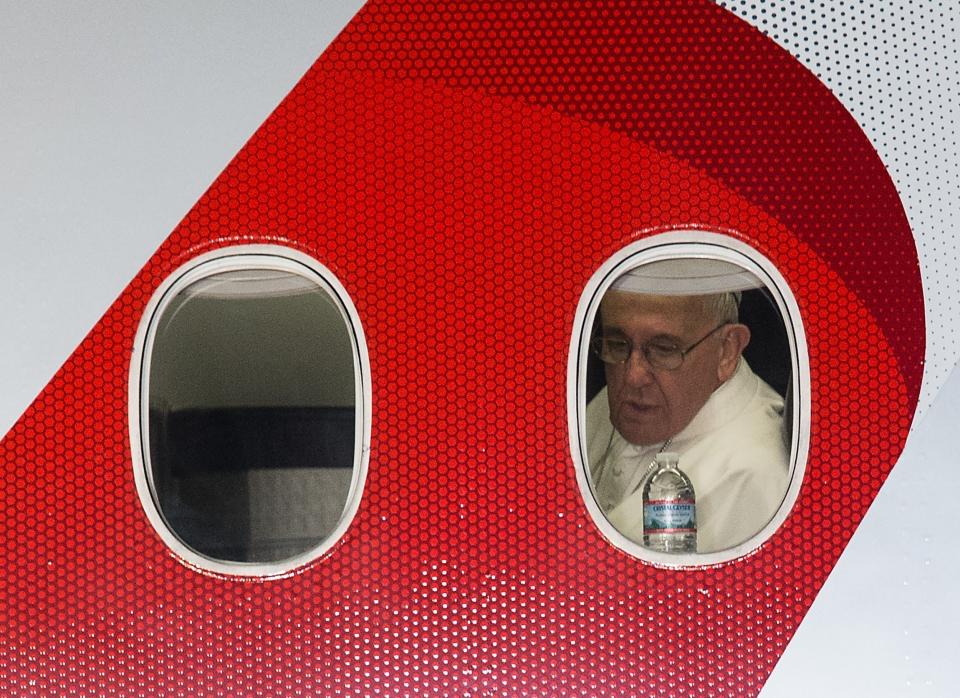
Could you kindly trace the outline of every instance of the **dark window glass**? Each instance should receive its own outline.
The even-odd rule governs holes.
[[[315,280],[284,270],[245,269],[217,272],[181,288],[159,308],[146,363],[148,396],[149,473],[155,502],[168,527],[185,545],[205,557],[219,561],[271,563],[290,559],[317,547],[332,533],[344,514],[358,461],[356,357],[354,339],[341,303]]]

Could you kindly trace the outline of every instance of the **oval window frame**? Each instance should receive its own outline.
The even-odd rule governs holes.
[[[617,548],[646,563],[665,568],[696,568],[731,562],[749,555],[766,542],[783,523],[795,505],[804,476],[809,455],[811,396],[809,357],[805,333],[797,302],[788,284],[775,265],[752,246],[727,234],[689,229],[656,234],[626,245],[606,260],[589,279],[583,290],[576,311],[568,363],[568,430],[578,486],[590,517],[606,539]],[[710,553],[671,554],[653,551],[626,537],[606,519],[595,496],[587,458],[586,421],[587,361],[592,328],[603,296],[623,273],[640,265],[680,257],[708,258],[731,262],[757,275],[774,298],[786,328],[792,363],[792,416],[789,483],[782,502],[768,523],[748,539],[730,548]]]
[[[128,409],[131,452],[135,483],[141,504],[151,525],[163,541],[180,560],[196,570],[221,575],[262,578],[283,576],[320,558],[338,542],[349,528],[358,510],[366,480],[370,447],[372,391],[367,346],[359,315],[345,288],[330,270],[313,258],[297,250],[277,245],[243,245],[223,248],[197,256],[178,268],[159,285],[144,309],[134,340],[128,384]],[[186,287],[217,273],[257,269],[287,272],[306,278],[327,293],[340,312],[351,339],[355,385],[355,450],[351,481],[342,515],[334,529],[315,546],[295,556],[274,562],[252,562],[221,560],[199,553],[184,543],[168,524],[160,508],[153,483],[153,470],[150,458],[149,423],[149,380],[153,348],[158,321],[171,301]]]

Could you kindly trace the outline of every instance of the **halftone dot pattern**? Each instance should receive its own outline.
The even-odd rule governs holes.
[[[955,221],[960,219],[960,148],[957,125],[960,120],[960,90],[956,76],[960,53],[960,14],[955,3],[901,0],[855,3],[832,0],[811,5],[771,0],[762,3],[728,0],[719,3],[749,21],[796,56],[831,89],[857,119],[879,153],[901,195],[917,243],[927,306],[927,340],[927,358],[917,412],[918,418],[927,409],[960,357],[957,338],[960,327],[960,272],[956,261],[960,252],[960,238],[954,233]]]
[[[906,217],[887,173],[858,126],[815,77],[755,29],[709,2],[615,0],[608,2],[492,2],[455,4],[428,2],[368,4],[352,23],[358,32],[333,44],[326,61],[399,79],[425,80],[517,98],[606,126],[673,154],[725,182],[809,241],[846,280],[879,321],[898,356],[911,390],[919,391],[923,368],[911,360],[916,334],[923,334],[924,316],[905,318],[893,310],[905,293],[909,305],[923,304],[913,237],[901,234],[907,227]],[[848,196],[850,180],[871,191],[866,197]],[[857,261],[866,255],[872,263],[865,267]]]
[[[917,279],[906,273],[904,293],[878,299],[866,272],[891,263],[887,247],[914,254],[903,216],[888,221],[889,241],[862,249],[798,232],[787,220],[859,224],[849,211],[896,210],[896,195],[855,125],[790,62],[778,79],[799,81],[831,127],[817,132],[810,148],[841,152],[849,167],[820,183],[823,197],[799,198],[792,216],[778,216],[685,152],[748,170],[752,155],[732,152],[707,124],[683,126],[681,154],[636,131],[563,105],[591,102],[590,95],[573,91],[565,74],[541,72],[539,87],[508,96],[468,82],[478,58],[461,46],[465,27],[481,27],[520,80],[527,69],[511,62],[512,50],[577,46],[580,73],[598,86],[627,79],[608,66],[589,66],[589,48],[607,40],[596,18],[626,5],[600,4],[575,12],[564,4],[486,3],[482,17],[472,4],[369,4],[248,143],[135,278],[2,443],[5,584],[0,591],[0,686],[5,694],[120,695],[756,695],[899,454],[911,421],[923,348],[911,318],[922,313]],[[812,387],[807,474],[792,514],[770,540],[749,557],[710,568],[664,570],[642,563],[608,544],[589,518],[577,485],[567,432],[566,367],[575,309],[587,280],[610,255],[643,235],[691,226],[735,235],[775,263],[795,293],[807,333]],[[317,259],[341,281],[356,306],[368,343],[373,397],[369,471],[358,513],[346,534],[326,555],[284,579],[217,578],[179,562],[150,527],[137,496],[130,456],[127,381],[135,330],[151,294],[182,263],[203,252],[246,242],[288,245]],[[669,23],[639,5],[636,30],[674,46],[693,36],[743,32],[740,20],[701,2],[667,6]],[[465,81],[398,73],[401,65],[432,66],[416,49],[423,33],[456,41],[437,50]],[[665,51],[657,60],[692,90],[711,83],[687,51]],[[535,24],[521,22],[525,11],[553,12],[562,7],[568,33],[547,40]],[[636,93],[619,108],[625,115],[661,108],[639,86],[647,68],[636,68]],[[767,41],[741,44],[751,62],[781,66],[782,53]],[[789,210],[793,188],[775,178],[766,198]],[[769,124],[784,115],[770,104]]]

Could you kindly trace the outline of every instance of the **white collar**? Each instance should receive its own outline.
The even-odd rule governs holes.
[[[720,428],[737,418],[750,402],[760,387],[760,380],[741,356],[733,375],[713,392],[700,410],[686,426],[669,440],[668,450],[680,449],[691,441]],[[628,444],[637,453],[644,453],[653,448],[661,449],[663,443],[643,445]],[[617,432],[616,436],[623,438]]]
[[[704,405],[687,426],[678,433],[671,441],[675,444],[685,442],[721,428],[738,417],[756,394],[760,386],[760,380],[741,356],[733,376],[714,391]]]

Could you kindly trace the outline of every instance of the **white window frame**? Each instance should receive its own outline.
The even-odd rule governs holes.
[[[273,577],[285,575],[313,561],[327,553],[347,531],[358,509],[368,470],[372,395],[368,351],[359,316],[346,290],[331,271],[311,257],[299,251],[277,245],[243,245],[224,248],[198,256],[177,269],[159,286],[146,306],[135,337],[129,377],[129,427],[134,476],[140,500],[149,521],[165,544],[186,564],[196,569],[221,575],[252,577]],[[149,438],[149,379],[157,322],[178,293],[193,283],[220,273],[252,269],[280,271],[298,275],[314,283],[327,293],[339,310],[351,337],[355,383],[355,450],[351,482],[343,512],[335,529],[316,546],[294,557],[270,563],[229,561],[208,557],[187,546],[169,526],[159,507],[154,487]]]
[[[708,566],[730,562],[748,555],[767,541],[786,519],[796,502],[805,472],[809,450],[811,393],[809,359],[805,334],[797,302],[789,286],[774,264],[754,248],[738,239],[725,234],[689,229],[657,234],[627,245],[602,264],[586,284],[576,311],[568,364],[568,423],[571,449],[579,488],[591,518],[609,542],[634,557],[659,567],[679,568]],[[595,495],[587,457],[585,420],[586,406],[586,370],[591,332],[602,297],[623,273],[640,265],[679,257],[716,259],[733,263],[753,273],[763,282],[775,301],[786,326],[792,365],[791,385],[792,413],[789,482],[783,501],[770,521],[748,540],[728,549],[707,553],[670,554],[653,551],[627,538],[609,522],[601,510]]]

